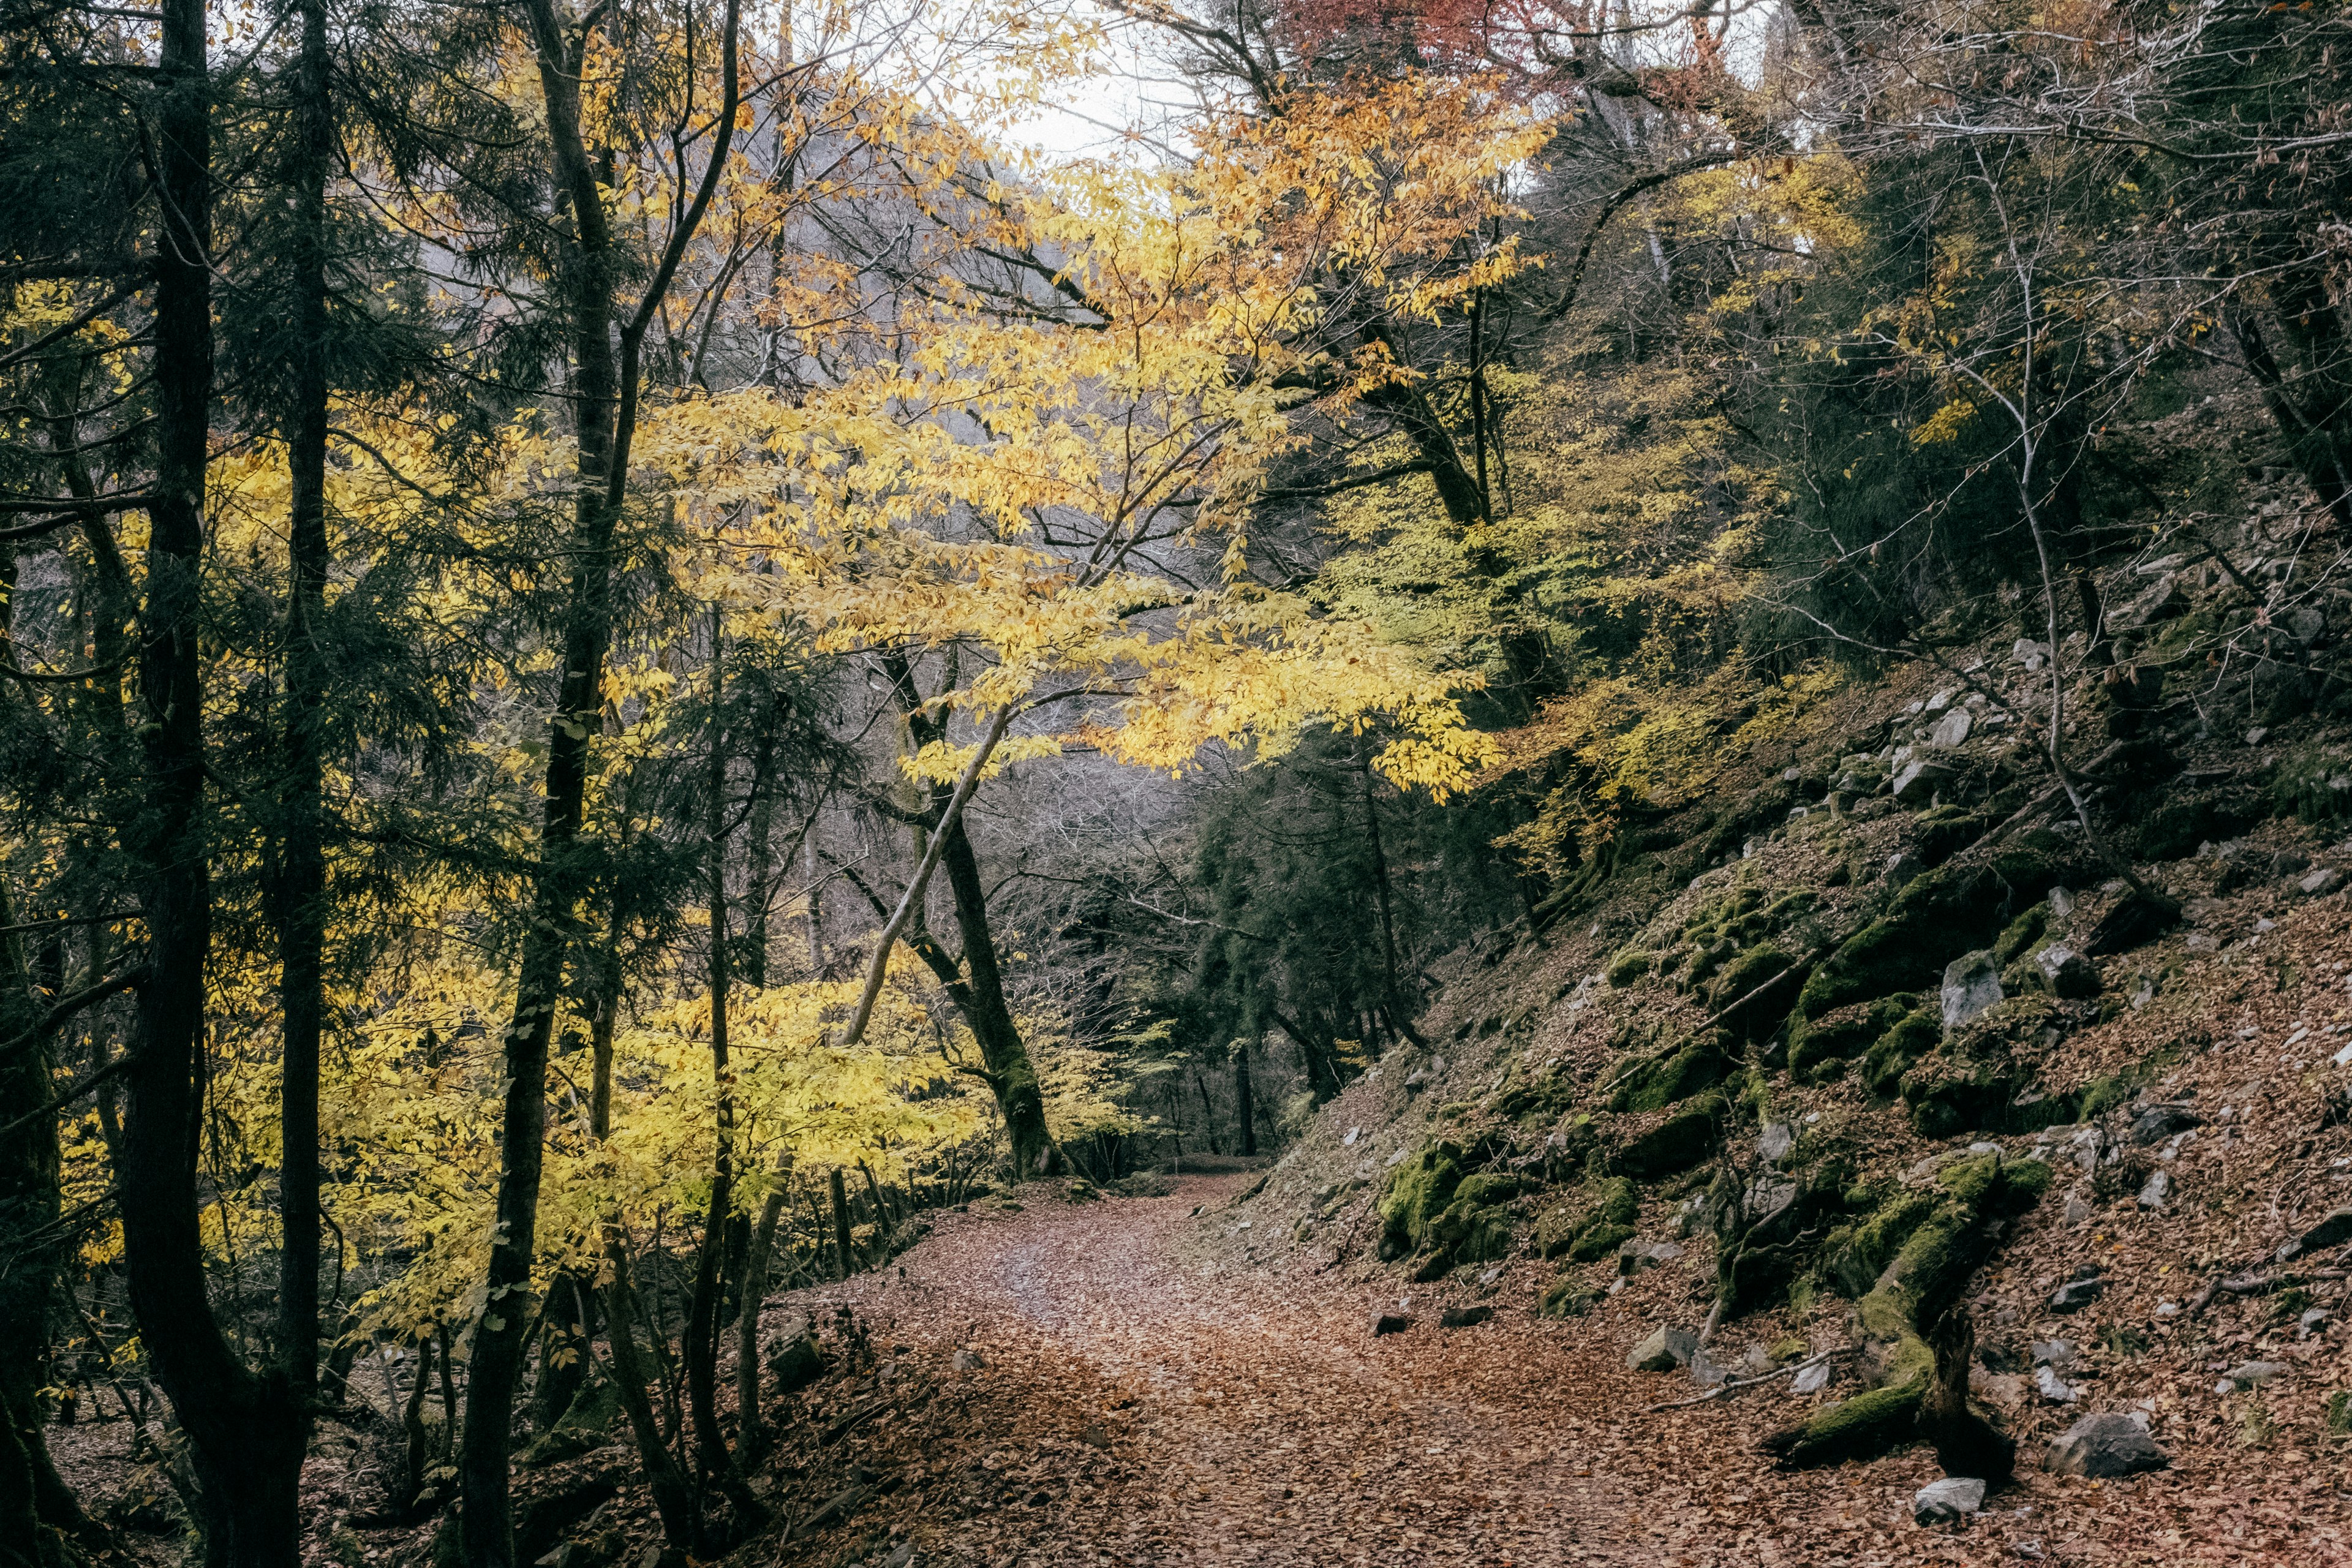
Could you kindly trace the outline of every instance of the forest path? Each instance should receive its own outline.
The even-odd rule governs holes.
[[[1521,1313],[1456,1331],[1437,1328],[1435,1304],[1416,1300],[1412,1330],[1375,1341],[1369,1334],[1373,1295],[1317,1278],[1234,1267],[1208,1255],[1194,1206],[1223,1206],[1248,1178],[1186,1178],[1173,1195],[955,1216],[890,1270],[793,1298],[808,1307],[852,1304],[900,1365],[934,1370],[941,1397],[920,1400],[895,1438],[877,1433],[924,1480],[896,1511],[933,1559],[993,1563],[1510,1564],[1657,1561],[1637,1507],[1623,1476],[1590,1473],[1587,1424],[1571,1395],[1582,1380]],[[958,1345],[977,1346],[985,1367],[960,1372],[941,1368]]]

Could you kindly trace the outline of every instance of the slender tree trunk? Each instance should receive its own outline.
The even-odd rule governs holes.
[[[670,1451],[646,1388],[655,1374],[646,1364],[635,1339],[641,1309],[632,1284],[625,1234],[616,1217],[608,1216],[602,1226],[606,1283],[602,1292],[607,1345],[617,1392],[629,1423],[667,1542],[689,1552],[701,1544],[699,1511],[688,1483]],[[591,1135],[600,1145],[609,1141],[614,1036],[621,997],[619,964],[609,942],[600,955],[601,983],[591,1024],[593,1079],[591,1100]]]
[[[289,453],[289,599],[286,627],[284,750],[279,805],[283,835],[277,903],[282,1016],[280,1211],[282,1227],[277,1353],[288,1384],[307,1411],[316,1395],[320,1239],[318,1142],[327,891],[322,825],[327,680],[325,583],[331,563],[324,492],[328,423],[327,219],[325,190],[334,150],[324,0],[302,0],[295,193],[298,287],[293,405],[286,432]]]
[[[708,893],[709,940],[708,970],[711,1065],[716,1094],[712,1181],[684,1339],[688,1399],[703,1474],[728,1477],[733,1468],[715,1405],[720,1309],[721,1265],[733,1207],[733,1109],[730,1061],[726,802],[727,762],[723,720],[723,639],[719,610],[713,606],[712,631],[710,752],[707,784]]]
[[[614,247],[582,130],[579,63],[551,0],[524,0],[543,96],[549,147],[572,224],[571,242],[563,247],[562,289],[569,317],[577,440],[572,581],[562,630],[562,671],[551,722],[540,850],[512,1016],[505,1034],[506,1082],[495,1238],[488,1265],[484,1309],[476,1325],[461,1474],[465,1500],[463,1543],[467,1568],[515,1568],[509,1468],[513,1399],[521,1371],[543,1148],[546,1069],[575,910],[586,890],[579,859],[591,737],[602,729],[602,680],[612,630],[612,543],[625,493],[638,398],[640,346],[726,170],[740,102],[738,0],[728,0],[719,54],[723,85],[703,182],[679,216],[638,309],[619,327],[615,369]]]
[[[583,892],[577,847],[583,820],[590,739],[602,726],[602,678],[610,635],[611,547],[617,510],[609,500],[616,396],[612,353],[612,247],[601,197],[581,138],[577,79],[566,72],[567,51],[547,0],[530,6],[551,142],[573,232],[562,258],[562,289],[568,310],[576,443],[575,509],[569,555],[572,575],[562,635],[562,671],[550,726],[540,847],[512,1014],[503,1037],[505,1087],[495,1228],[481,1314],[475,1326],[460,1470],[464,1557],[470,1568],[514,1568],[509,1479],[512,1405],[523,1363],[543,1150],[546,1072],[574,911]]]
[[[294,1568],[299,1560],[298,1489],[309,1415],[280,1366],[257,1378],[229,1346],[210,1307],[196,1197],[204,1071],[205,976],[211,926],[204,792],[201,574],[205,551],[204,503],[213,378],[208,67],[205,0],[161,0],[160,82],[155,124],[160,235],[153,263],[154,500],[149,504],[148,586],[138,633],[144,799],[126,842],[138,870],[142,910],[149,934],[147,971],[140,987],[117,1173],[128,1289],[150,1366],[174,1405],[196,1474],[208,1562],[219,1568]]]
[[[1245,1040],[1235,1042],[1234,1077],[1238,1120],[1240,1123],[1240,1153],[1244,1156],[1255,1156],[1257,1152],[1249,1047]]]
[[[761,1361],[758,1334],[774,1237],[785,1203],[784,1176],[781,1172],[763,1204],[747,1249],[737,1327],[738,1336],[737,1391],[739,1403],[737,1447],[740,1463],[747,1469],[760,1459],[766,1447],[766,1432],[761,1411]]]
[[[856,1268],[848,1202],[843,1172],[837,1165],[829,1173],[829,1184],[839,1277],[845,1280]]]

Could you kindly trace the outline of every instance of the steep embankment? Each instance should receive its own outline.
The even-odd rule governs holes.
[[[1259,1260],[1546,1319],[1571,1358],[1618,1365],[1662,1327],[1635,1400],[1685,1397],[1778,1371],[1698,1409],[1727,1472],[1751,1485],[1761,1464],[1820,1467],[1930,1445],[1954,1475],[2001,1477],[2011,1441],[2029,1489],[1986,1506],[2050,1510],[2043,1542],[2083,1533],[2082,1552],[2221,1553],[2274,1517],[2320,1531],[2344,1479],[2351,1372],[2339,1325],[2352,1207],[2352,964],[2340,723],[2313,710],[2242,729],[2115,679],[2070,691],[2095,839],[2080,830],[2020,731],[2048,713],[2046,650],[2024,641],[1846,693],[1763,754],[1739,759],[1707,804],[1619,842],[1610,874],[1541,941],[1525,935],[1456,961],[1421,1055],[1391,1058],[1335,1102],[1227,1230],[1225,1247]],[[2212,625],[2233,588],[2184,570],[2109,586],[2151,655]],[[2053,1496],[2043,1465],[2080,1465],[2131,1497],[2138,1535],[2083,1528],[2101,1509]],[[1871,1482],[1935,1466],[1926,1448],[1850,1472]],[[2289,703],[2239,687],[2204,711],[2260,700],[2295,714],[2317,680]],[[2101,1413],[2094,1455],[2052,1441]],[[2341,1535],[2299,1548],[2352,1560]],[[2226,1499],[2232,1518],[2217,1534],[2204,1512]]]

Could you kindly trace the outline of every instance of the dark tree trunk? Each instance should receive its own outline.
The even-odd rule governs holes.
[[[534,1429],[543,1433],[561,1419],[587,1382],[590,1330],[587,1307],[588,1289],[577,1271],[566,1271],[552,1281],[543,1316],[538,1373],[532,1388],[531,1416]]]
[[[277,1353],[287,1383],[306,1407],[315,1399],[319,1328],[320,1182],[318,1131],[327,889],[322,825],[327,675],[325,583],[331,564],[324,489],[328,430],[326,184],[334,151],[324,0],[302,0],[295,186],[298,299],[293,404],[285,432],[289,450],[289,597],[286,630],[279,886],[276,890],[282,1015],[280,1211],[285,1242],[281,1249]]]
[[[196,1196],[204,1065],[205,975],[212,917],[205,833],[201,571],[213,371],[207,19],[203,0],[162,0],[160,100],[155,119],[161,233],[153,263],[154,498],[149,508],[148,585],[138,632],[144,777],[140,812],[125,840],[139,871],[141,906],[149,934],[147,970],[140,987],[116,1175],[129,1295],[153,1374],[173,1403],[195,1468],[207,1561],[218,1568],[294,1568],[299,1561],[298,1488],[310,1415],[281,1366],[256,1377],[225,1339],[209,1304]]]
[[[829,1173],[829,1188],[832,1204],[836,1255],[839,1277],[845,1280],[854,1272],[856,1266],[848,1202],[843,1171],[835,1166]]]
[[[1257,1152],[1250,1057],[1246,1040],[1235,1045],[1234,1079],[1237,1106],[1237,1117],[1240,1126],[1240,1153],[1244,1156],[1255,1156]]]
[[[746,1255],[738,1321],[738,1363],[736,1372],[739,1406],[737,1447],[740,1463],[747,1469],[760,1459],[766,1447],[766,1433],[761,1412],[761,1361],[758,1336],[774,1235],[786,1200],[782,1175],[778,1175],[751,1232]]]
[[[912,942],[941,980],[980,1047],[985,1076],[1005,1121],[1016,1182],[1041,1172],[1049,1159],[1053,1142],[1045,1117],[1041,1085],[1003,994],[1002,972],[986,907],[986,889],[961,813],[948,824],[940,861],[948,877],[962,951],[960,967],[929,942]],[[897,690],[911,751],[946,739],[944,726],[929,717],[910,664],[904,657],[893,655],[884,658],[884,671]],[[928,812],[908,819],[935,833],[954,794],[951,786],[940,784],[929,791]]]

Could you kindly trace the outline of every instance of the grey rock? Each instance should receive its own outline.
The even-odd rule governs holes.
[[[2074,895],[2063,886],[2053,886],[2047,895],[2053,914],[2062,919],[2071,916],[2074,911],[2076,901]]]
[[[2048,1364],[2035,1368],[2034,1382],[2037,1392],[2042,1400],[2055,1404],[2072,1404],[2079,1398],[2079,1391],[2064,1383]]]
[[[2043,982],[2053,994],[2069,999],[2085,999],[2098,994],[2100,983],[2096,969],[2074,949],[2060,943],[2053,943],[2041,950],[2035,956],[2035,963]]]
[[[2313,1308],[2304,1312],[2299,1319],[2299,1328],[2305,1336],[2324,1331],[2326,1325],[2333,1320],[2335,1314],[2327,1309]]]
[[[1639,1371],[1669,1371],[1689,1364],[1699,1347],[1696,1334],[1688,1330],[1670,1325],[1662,1325],[1629,1352],[1626,1363],[1629,1369]]]
[[[1494,1315],[1494,1308],[1485,1305],[1444,1309],[1441,1315],[1440,1325],[1444,1330],[1474,1327],[1488,1321]]]
[[[1762,1344],[1751,1344],[1741,1359],[1740,1367],[1751,1375],[1763,1375],[1772,1371],[1774,1363],[1769,1351]]]
[[[2046,660],[2049,651],[2047,646],[2028,638],[2020,638],[2014,645],[2011,657],[2013,661],[2021,664],[2034,665],[2036,661]]]
[[[1974,716],[1968,709],[1962,708],[1951,710],[1935,727],[1927,742],[1931,746],[1949,750],[1966,743],[1974,726]]]
[[[2111,1479],[2167,1467],[2170,1457],[2150,1436],[2146,1415],[2136,1413],[2102,1413],[2084,1416],[2051,1443],[2043,1458],[2046,1470],[2091,1479]]]
[[[2286,628],[2301,644],[2314,643],[2325,631],[2326,626],[2326,616],[2315,605],[2303,605],[2289,610],[2284,618]]]
[[[1956,689],[1944,689],[1934,693],[1925,702],[1923,710],[1928,713],[1936,713],[1944,710],[1957,693]]]
[[[1684,1257],[1684,1249],[1675,1243],[1666,1241],[1647,1242],[1636,1240],[1624,1243],[1618,1254],[1620,1274],[1629,1276]]]
[[[2141,1209],[2160,1210],[2167,1206],[2171,1194],[2173,1180],[2169,1173],[2159,1171],[2151,1174],[2139,1191],[2137,1201]]]
[[[1775,1121],[1763,1128],[1759,1136],[1757,1147],[1759,1157],[1768,1163],[1777,1164],[1790,1153],[1796,1141],[1796,1131],[1789,1122]]]
[[[968,1372],[984,1369],[987,1364],[978,1351],[967,1348],[955,1351],[952,1360],[952,1369],[959,1372]]]
[[[1923,795],[1933,789],[1936,784],[1951,776],[1952,770],[1943,764],[1924,760],[1914,760],[1906,763],[1895,775],[1890,792],[1897,798],[1902,798],[1915,791]]]
[[[2317,897],[2335,891],[2342,884],[2342,874],[2334,868],[2323,867],[2311,871],[2299,879],[2297,886],[2305,896]]]
[[[2061,1286],[2049,1300],[2046,1310],[2053,1314],[2071,1314],[2096,1300],[2103,1292],[2104,1281],[2095,1278],[2070,1281]]]
[[[2141,1111],[2131,1125],[2134,1142],[2143,1146],[2157,1143],[2179,1132],[2204,1125],[2204,1119],[2183,1104],[2168,1103],[2151,1106]]]
[[[2238,1389],[2251,1389],[2266,1385],[2289,1370],[2285,1363],[2254,1360],[2242,1363],[2230,1369],[2225,1375],[2229,1382]]]
[[[1806,1367],[1795,1374],[1791,1384],[1792,1392],[1800,1395],[1809,1395],[1820,1392],[1828,1383],[1831,1371],[1828,1362],[1822,1362]]]
[[[2048,1365],[2063,1370],[2072,1366],[2077,1359],[2078,1352],[2074,1342],[2062,1339],[2054,1339],[2050,1341],[2034,1342],[2032,1349],[2032,1360],[2038,1365]]]
[[[1981,1510],[1987,1488],[1985,1480],[1967,1478],[1947,1478],[1920,1489],[1914,1497],[1914,1522],[1923,1527],[1953,1522]]]
[[[1405,1331],[1412,1326],[1413,1319],[1409,1313],[1377,1309],[1370,1317],[1370,1336],[1376,1339]]]
[[[1703,1346],[1694,1350],[1690,1363],[1690,1370],[1695,1384],[1704,1388],[1718,1387],[1731,1379],[1731,1369],[1716,1363]]]
[[[1978,951],[1954,960],[1944,971],[1941,987],[1942,1020],[1947,1029],[1965,1024],[2003,999],[1998,966],[1990,952]]]
[[[2063,1217],[2066,1224],[2081,1224],[2091,1218],[2094,1212],[2091,1205],[2079,1194],[2068,1193],[2063,1207]]]
[[[2113,631],[2136,630],[2179,613],[2186,608],[2186,597],[2176,576],[2168,574],[2121,606],[2109,610],[2105,618],[2106,626]]]

